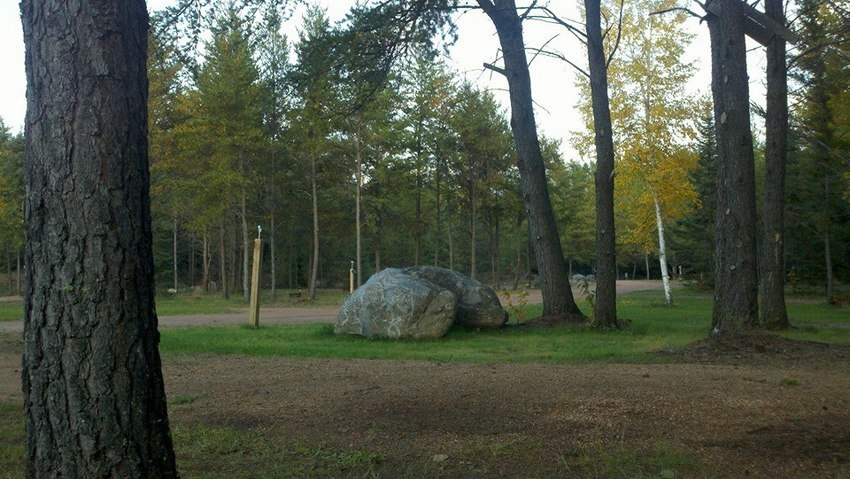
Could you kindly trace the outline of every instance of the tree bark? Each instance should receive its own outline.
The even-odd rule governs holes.
[[[191,289],[195,285],[194,280],[195,275],[196,247],[195,234],[193,231],[189,236],[189,254],[188,269],[189,279],[188,283]]]
[[[243,301],[247,304],[250,300],[250,259],[249,255],[250,249],[250,243],[247,220],[247,194],[243,186],[241,193],[240,210],[242,245],[242,273],[241,277],[242,283]]]
[[[224,222],[221,223],[219,231],[219,246],[220,268],[220,278],[222,297],[225,299],[229,299],[229,294],[227,276],[227,269],[226,265],[227,261],[225,243],[225,233]]]
[[[212,257],[209,234],[208,230],[205,228],[202,241],[202,253],[203,273],[202,284],[205,292],[209,292],[211,272],[211,267]]]
[[[446,222],[447,226],[448,244],[449,269],[454,269],[454,260],[453,239],[451,219],[447,217]]]
[[[422,174],[417,166],[416,180],[415,209],[414,242],[414,265],[417,266],[420,264],[422,251],[422,220],[421,216],[422,190],[423,185]]]
[[[173,221],[172,253],[173,259],[173,272],[173,288],[176,292],[178,288],[178,223],[177,216],[174,216]]]
[[[272,303],[277,301],[277,285],[276,280],[277,270],[276,265],[275,230],[276,226],[274,208],[273,206],[270,216],[269,248],[270,246],[270,282]]]
[[[715,283],[711,335],[715,336],[744,333],[758,322],[757,285],[757,264],[755,242],[756,230],[754,161],[749,114],[749,98],[744,35],[744,23],[743,4],[738,0],[713,0],[720,5],[721,14],[708,16],[712,55],[712,87],[718,156],[717,189]]]
[[[829,304],[835,304],[834,291],[834,279],[832,259],[830,235],[830,179],[828,174],[824,174],[824,216],[823,235],[825,262],[826,284],[826,299]]]
[[[383,223],[380,211],[378,211],[376,215],[375,226],[375,244],[374,248],[375,252],[375,271],[376,273],[382,270],[381,252],[382,250],[383,228]]]
[[[595,136],[594,134],[597,157],[595,176],[596,198],[596,301],[594,326],[602,328],[618,327],[616,312],[616,254],[614,208],[614,150],[608,90],[607,68],[601,28],[600,0],[585,0],[586,16],[587,44]]]
[[[763,222],[761,289],[761,324],[765,327],[773,329],[786,329],[790,327],[785,301],[784,234],[785,180],[788,122],[786,45],[781,36],[775,34],[767,46],[767,64],[766,135]],[[767,16],[784,25],[785,19],[783,8],[783,0],[765,0],[765,11]]]
[[[588,319],[581,313],[573,297],[546,181],[545,167],[539,143],[533,109],[530,78],[521,23],[514,0],[477,0],[496,28],[504,56],[504,72],[508,82],[511,105],[511,127],[516,145],[523,198],[531,230],[534,251],[538,269],[543,300],[543,316],[558,317],[571,322],[584,322]]]
[[[16,295],[21,295],[21,274],[22,270],[21,257],[21,253],[19,247],[16,251],[17,262],[16,275]]]
[[[361,240],[362,236],[361,213],[362,172],[362,162],[361,139],[362,129],[359,121],[357,127],[358,128],[355,147],[356,165],[355,177],[357,185],[356,188],[356,220],[355,224],[356,228],[356,286],[359,287],[362,285],[362,244]]]
[[[6,274],[7,290],[9,295],[14,295],[14,288],[12,280],[11,259],[11,252],[7,247],[5,251]]]
[[[666,256],[666,244],[664,236],[664,227],[660,204],[656,195],[653,192],[653,197],[656,220],[657,230],[659,245],[659,263],[661,271],[663,288],[665,297],[665,302],[668,306],[672,306],[673,302],[667,261]]]
[[[434,262],[435,267],[439,266],[439,256],[442,243],[442,228],[441,205],[441,171],[440,160],[437,160],[437,164],[435,170],[435,195],[436,223],[435,228],[436,232],[435,237]]]
[[[315,153],[311,155],[311,186],[312,208],[312,215],[313,219],[312,230],[313,247],[311,263],[311,273],[308,291],[309,299],[312,301],[316,299],[317,282],[319,258],[319,225],[318,220],[317,173]]]
[[[72,2],[24,0],[21,9],[26,51],[27,93],[26,142],[26,281],[22,383],[26,418],[26,477],[177,477],[169,427],[158,346],[157,319],[154,306],[153,265],[147,139],[147,93],[146,60],[148,18],[144,0]]]
[[[470,273],[469,277],[472,279],[477,279],[477,267],[476,269],[477,261],[476,234],[477,212],[477,198],[475,185],[474,184],[470,186],[470,206],[471,210],[470,219]]]

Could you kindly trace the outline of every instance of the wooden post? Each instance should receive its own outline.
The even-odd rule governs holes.
[[[349,279],[349,293],[353,293],[354,289],[354,263],[352,260],[351,265]]]
[[[260,276],[262,257],[262,240],[258,238],[254,240],[254,247],[253,264],[251,290],[250,303],[250,324],[255,328],[259,327],[259,306]]]

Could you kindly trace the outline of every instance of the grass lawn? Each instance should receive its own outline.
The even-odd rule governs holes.
[[[240,295],[231,295],[230,299],[226,300],[217,295],[211,294],[197,295],[160,293],[156,299],[157,312],[159,316],[207,314],[236,312],[248,307]],[[273,301],[269,292],[265,291],[261,303],[263,307],[275,306],[316,307],[339,306],[345,298],[348,293],[338,290],[322,290],[318,291],[316,300],[311,302],[298,298],[291,297],[290,293],[299,294],[299,290],[278,290],[278,301]],[[21,320],[23,316],[23,306],[22,299],[10,297],[0,301],[0,321],[12,321]],[[305,289],[301,294],[307,294]]]
[[[165,354],[194,354],[198,353],[337,358],[392,359],[414,359],[450,361],[575,363],[656,362],[665,360],[652,351],[679,347],[706,337],[710,325],[711,301],[709,297],[694,296],[678,298],[674,308],[659,305],[658,293],[635,293],[620,297],[619,316],[630,321],[625,329],[613,331],[598,331],[587,328],[571,327],[531,330],[508,328],[500,330],[477,330],[455,327],[443,338],[435,340],[378,340],[349,336],[335,336],[331,324],[287,326],[265,326],[256,330],[246,326],[181,328],[162,330],[161,351]],[[791,303],[788,311],[798,329],[783,334],[792,338],[844,344],[850,344],[850,311],[823,304]],[[521,312],[525,318],[540,314],[541,305],[529,305]]]

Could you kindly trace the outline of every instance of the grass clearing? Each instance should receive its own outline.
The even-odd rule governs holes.
[[[23,316],[23,299],[16,297],[10,297],[8,298],[4,298],[4,301],[0,301],[0,321],[14,321],[21,320]]]
[[[24,448],[25,440],[23,406],[19,404],[10,404],[0,403],[0,479],[22,478],[24,474]]]
[[[217,294],[174,294],[161,292],[156,297],[156,307],[158,316],[170,316],[225,313],[244,311],[248,306],[243,300],[241,295],[232,295],[227,301]],[[278,290],[278,301],[272,301],[270,292],[264,290],[264,296],[261,301],[262,307],[297,307],[301,308],[339,306],[348,294],[339,290],[320,290],[315,301],[305,301],[302,297],[294,298],[290,297],[289,293],[302,294],[306,297],[306,291],[294,290]],[[9,297],[0,302],[0,321],[17,321],[23,318],[23,299],[15,297]]]
[[[600,447],[587,447],[570,456],[561,456],[561,461],[567,477],[579,477],[591,479],[616,478],[643,479],[655,478],[670,479],[685,477],[706,477],[697,473],[698,463],[684,452],[665,442],[659,442],[641,450],[620,448],[612,450],[606,450]]]
[[[182,478],[292,478],[313,477],[366,476],[377,465],[383,461],[383,457],[377,454],[359,450],[343,451],[324,445],[287,445],[285,440],[276,436],[273,431],[254,429],[239,431],[225,427],[211,427],[203,425],[177,425],[172,429],[178,465]]]
[[[650,353],[654,351],[680,347],[706,337],[711,319],[711,301],[709,297],[690,296],[677,299],[675,308],[657,305],[657,293],[634,293],[621,297],[618,307],[619,315],[628,321],[628,327],[620,330],[598,331],[585,327],[570,327],[530,330],[519,328],[507,328],[499,330],[475,330],[456,326],[443,338],[435,340],[379,340],[350,336],[335,336],[331,324],[318,324],[287,326],[265,326],[255,330],[247,326],[199,327],[162,330],[161,350],[165,354],[233,354],[322,358],[401,359],[491,362],[594,363],[639,363],[665,361],[664,357]],[[847,310],[823,304],[789,304],[790,315],[798,329],[783,334],[792,338],[850,345],[850,315]],[[523,313],[526,318],[540,314],[542,305],[528,305]]]

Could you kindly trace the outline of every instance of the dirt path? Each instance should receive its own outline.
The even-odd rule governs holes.
[[[850,366],[847,362],[781,363],[771,366],[687,364],[639,365],[596,365],[486,364],[375,360],[329,360],[200,355],[164,357],[164,372],[168,396],[176,401],[168,410],[174,428],[221,427],[280,439],[287,447],[375,453],[384,458],[377,472],[380,477],[608,477],[590,470],[573,468],[587,458],[610,460],[618,454],[651,462],[659,454],[682,454],[692,463],[675,477],[762,477],[767,478],[850,477]],[[20,402],[19,341],[0,336],[0,402]],[[208,461],[220,461],[225,468],[228,458],[209,457]]]
[[[295,324],[318,323],[331,323],[335,321],[339,307],[291,307],[281,308],[261,308],[261,323],[266,324]],[[238,312],[228,313],[170,316],[159,316],[159,328],[168,328],[198,326],[217,326],[237,324],[243,324],[247,322],[248,312],[247,308]],[[630,281],[618,281],[617,290],[619,294],[624,294],[638,291],[661,290],[661,282],[653,280],[632,280]],[[23,321],[1,321],[0,326],[0,333],[21,333],[23,329]],[[539,289],[528,290],[526,301],[530,304],[537,304],[542,302],[542,297]],[[580,299],[580,292],[574,289],[573,294]]]

